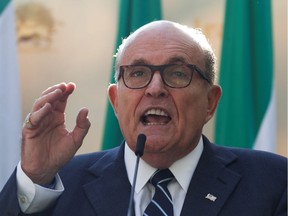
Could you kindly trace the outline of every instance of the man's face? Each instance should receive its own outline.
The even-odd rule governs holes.
[[[176,160],[184,156],[194,149],[197,144],[202,133],[203,126],[212,116],[210,109],[211,103],[209,99],[210,86],[195,71],[191,83],[187,88],[172,88],[165,85],[162,80],[159,72],[156,71],[150,84],[146,87],[142,89],[130,89],[125,86],[121,77],[117,85],[110,86],[109,95],[119,122],[122,132],[130,148],[134,151],[138,134],[144,133],[147,137],[143,158],[151,165],[159,168],[169,166]],[[159,65],[173,63],[181,63],[196,64],[201,70],[205,71],[203,59],[203,55],[197,46],[192,46],[187,39],[171,29],[164,32],[160,31],[148,31],[138,36],[126,47],[121,56],[120,65],[142,64]]]

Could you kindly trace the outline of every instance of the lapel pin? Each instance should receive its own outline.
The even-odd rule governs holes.
[[[213,202],[215,202],[217,198],[218,197],[216,197],[213,195],[209,193],[208,193],[205,198]]]

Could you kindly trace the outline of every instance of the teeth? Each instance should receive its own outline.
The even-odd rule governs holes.
[[[148,126],[165,125],[171,120],[171,119],[168,114],[163,110],[159,108],[152,108],[148,110],[147,110],[143,116],[142,115],[141,121],[144,125]],[[155,116],[152,116],[153,115]],[[162,118],[159,118],[160,117]],[[164,117],[166,118],[163,118]]]
[[[162,125],[166,124],[164,123],[156,123],[150,122],[152,123],[146,123],[147,126]]]
[[[167,116],[169,115],[162,110],[160,109],[152,109],[148,110],[145,114],[145,116],[150,115],[158,115],[163,116]]]

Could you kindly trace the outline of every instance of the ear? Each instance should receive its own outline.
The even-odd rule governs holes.
[[[107,91],[109,99],[110,102],[114,110],[114,112],[117,118],[118,101],[117,86],[116,84],[110,84],[108,87]]]
[[[218,105],[218,103],[222,93],[222,91],[221,87],[217,85],[212,85],[214,86],[210,87],[208,94],[208,105],[207,110],[206,123],[212,118],[215,112]]]

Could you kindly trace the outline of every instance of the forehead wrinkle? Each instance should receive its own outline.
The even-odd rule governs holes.
[[[203,50],[196,41],[192,38],[187,38],[183,37],[176,40],[176,43],[170,46],[169,49],[171,52],[175,52],[177,54],[172,54],[172,59],[174,55],[176,58],[175,60],[180,57],[182,59],[178,59],[181,61],[188,64],[199,64],[203,66],[204,66],[204,54]]]
[[[128,59],[132,60],[125,63],[132,64],[152,64],[154,59],[158,59],[158,60],[162,59],[158,64],[164,64],[181,62],[184,63],[194,63],[195,59],[201,51],[198,46],[194,43],[190,41],[184,40],[179,40],[175,43],[171,44],[170,45],[169,40],[164,41],[154,40],[155,41],[149,40],[152,45],[147,46],[147,44],[141,43],[132,44],[128,45],[124,51],[123,49],[123,54],[124,59]],[[151,55],[146,56],[145,53],[147,52],[153,54]],[[164,53],[169,54],[165,57]],[[155,42],[155,46],[153,45]]]

